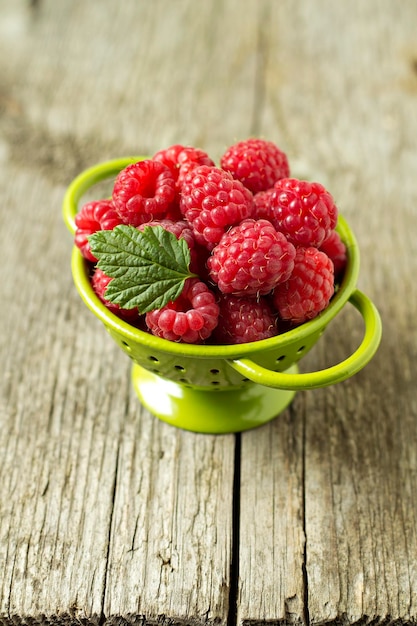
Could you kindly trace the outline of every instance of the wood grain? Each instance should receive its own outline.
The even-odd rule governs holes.
[[[22,3],[8,10],[5,34],[19,39],[9,66],[4,66],[2,132],[4,153],[2,217],[13,213],[13,220],[5,219],[6,299],[12,305],[2,313],[4,353],[7,361],[3,386],[1,445],[3,453],[2,475],[1,558],[6,570],[1,579],[0,610],[3,623],[30,621],[70,622],[76,620],[102,623],[104,619],[159,620],[166,614],[185,620],[225,622],[229,599],[235,438],[187,436],[162,424],[141,409],[130,387],[129,362],[108,339],[104,329],[86,312],[72,285],[69,266],[71,241],[62,224],[60,207],[65,186],[84,166],[118,155],[154,151],[173,137],[165,138],[167,110],[157,118],[151,107],[158,87],[152,70],[167,38],[168,20],[161,2],[155,12],[142,3],[127,2],[123,11],[111,2],[105,12],[90,3],[41,3],[35,13]],[[160,100],[168,102],[172,91],[179,91],[162,77]],[[125,34],[132,22],[137,24],[140,36],[127,42]],[[187,3],[182,3],[177,16],[180,24],[196,16],[186,14]],[[159,24],[159,39],[155,40],[155,26]],[[88,35],[92,24],[97,36]]]
[[[79,315],[78,303],[72,290],[69,272],[61,261],[64,233],[57,214],[60,198],[47,182],[32,175],[19,174],[9,188],[10,196],[4,199],[14,220],[7,220],[4,235],[6,297],[10,304],[5,315],[3,362],[0,447],[2,451],[0,540],[3,569],[0,586],[1,612],[6,620],[21,619],[25,616],[39,619],[42,614],[67,620],[87,613],[95,621],[99,620],[106,567],[108,538],[114,486],[119,419],[123,414],[127,371],[123,364],[119,374],[111,374],[112,347],[99,341],[95,326]],[[108,386],[107,394],[89,381],[85,367],[90,362],[88,374]]]
[[[362,2],[237,0],[196,3],[191,0],[130,0],[110,2],[0,0],[0,159],[2,298],[0,321],[0,624],[112,624],[139,623],[218,624],[412,624],[417,622],[417,534],[415,492],[417,487],[416,318],[416,109],[417,86],[415,29],[417,10],[414,0],[404,0],[399,8],[388,0]],[[318,180],[327,186],[358,237],[361,253],[360,288],[375,301],[383,318],[384,336],[376,357],[358,376],[336,386],[298,394],[291,407],[274,422],[240,436],[205,436],[182,432],[159,422],[140,407],[130,384],[130,363],[79,300],[70,273],[71,237],[61,221],[61,202],[67,183],[85,167],[102,160],[130,154],[150,154],[173,143],[196,144],[218,159],[225,147],[252,134],[272,139],[287,151],[295,175]],[[349,305],[301,363],[302,370],[316,370],[343,359],[360,343],[364,328],[359,316]]]
[[[233,436],[216,438],[175,431],[170,427],[156,424],[155,420],[143,422],[126,427],[120,449],[120,457],[112,526],[104,612],[113,624],[121,618],[135,623],[141,614],[149,621],[158,620],[161,615],[179,622],[223,622],[228,612],[230,587],[232,512],[232,491],[230,483],[234,465],[233,448]]]
[[[303,425],[301,412],[290,408],[276,420],[252,433],[242,435],[240,517],[238,623],[252,623],[260,624],[269,621],[292,624],[303,623],[305,615],[304,553],[305,549],[304,521],[303,462]]]
[[[411,277],[415,274],[416,192],[411,173],[415,168],[416,106],[417,81],[412,61],[416,52],[413,25],[417,17],[415,4],[406,2],[394,20],[390,3],[343,3],[319,2],[320,12],[303,3],[271,4],[263,29],[264,61],[263,65],[264,109],[258,131],[262,134],[282,135],[294,158],[294,168],[327,184],[358,237],[362,255],[360,287],[376,301],[383,319],[384,335],[378,355],[357,377],[331,388],[299,394],[292,408],[304,442],[304,498],[297,489],[299,507],[303,506],[305,545],[305,619],[315,623],[414,623],[416,618],[417,585],[415,559],[417,551],[415,494],[417,489],[415,467],[416,431],[416,288]],[[265,544],[265,530],[290,514],[296,500],[287,498],[287,509],[259,507],[253,515],[252,502],[258,498],[274,503],[282,462],[282,447],[270,445],[275,424],[243,436],[242,446],[256,451],[256,458],[268,459],[266,470],[275,479],[242,486],[241,537],[250,534],[251,540],[241,546],[242,590],[246,591],[247,578],[262,581],[262,592],[242,594],[242,618],[286,619],[283,603],[278,612],[273,602],[287,582],[301,577],[301,560],[297,562],[297,576],[284,577],[286,561],[278,552],[265,575],[263,557],[254,562],[250,556]],[[305,371],[319,369],[345,358],[359,343],[364,328],[356,314],[348,310],[328,328],[319,345],[301,363]],[[250,477],[253,454],[243,457],[242,473]],[[296,29],[280,28],[290,11]],[[265,597],[270,598],[265,612],[259,600]],[[296,614],[300,620],[304,616],[298,605]]]

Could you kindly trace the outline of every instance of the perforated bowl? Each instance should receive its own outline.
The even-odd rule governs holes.
[[[72,256],[72,272],[75,285],[82,299],[91,312],[102,322],[113,339],[132,360],[132,379],[134,388],[143,405],[158,418],[178,427],[198,432],[213,433],[237,432],[256,427],[272,419],[288,406],[297,391],[327,386],[347,379],[363,368],[375,354],[381,338],[381,321],[376,307],[356,286],[359,270],[359,249],[354,235],[343,217],[339,216],[337,229],[347,248],[348,260],[342,283],[325,311],[311,321],[275,337],[261,341],[237,345],[192,345],[167,341],[135,328],[111,313],[96,296],[91,286],[88,265],[74,245]],[[348,302],[359,311],[365,322],[364,336],[359,347],[344,361],[326,369],[310,373],[299,373],[297,363],[315,344],[330,322]],[[99,181],[114,178],[126,165],[145,157],[126,157],[94,166],[81,174],[70,184],[65,195],[63,209],[64,220],[71,234],[75,232],[75,218],[80,200]]]

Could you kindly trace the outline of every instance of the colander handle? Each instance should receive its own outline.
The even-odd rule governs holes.
[[[382,333],[382,328],[380,316],[372,301],[359,290],[355,290],[350,296],[349,301],[361,314],[365,323],[365,332],[362,342],[355,352],[345,360],[338,364],[323,370],[311,373],[290,374],[283,372],[275,372],[257,364],[246,358],[227,361],[231,367],[250,380],[265,386],[286,390],[304,390],[324,387],[348,379],[362,369],[373,357],[379,345]]]

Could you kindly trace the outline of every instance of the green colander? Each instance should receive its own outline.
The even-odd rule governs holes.
[[[356,240],[346,221],[340,215],[337,229],[348,250],[348,262],[342,283],[326,310],[314,319],[276,337],[256,342],[237,345],[190,345],[161,339],[131,326],[114,315],[102,304],[93,291],[89,279],[89,268],[78,249],[74,246],[72,256],[72,272],[76,287],[84,303],[103,324],[113,339],[132,360],[132,382],[140,401],[150,412],[162,420],[183,429],[204,433],[223,433],[238,432],[254,428],[271,420],[288,406],[297,391],[323,387],[348,379],[364,367],[376,353],[381,337],[381,321],[376,307],[356,286],[359,269],[359,252]],[[344,361],[326,369],[310,373],[299,373],[297,363],[315,344],[329,323],[341,310],[348,301],[361,313],[365,323],[364,335],[360,346]],[[95,165],[82,173],[69,185],[65,195],[63,209],[64,220],[71,233],[75,232],[75,217],[81,200],[92,187],[101,181],[114,179],[118,172],[129,164],[146,157],[127,157]]]

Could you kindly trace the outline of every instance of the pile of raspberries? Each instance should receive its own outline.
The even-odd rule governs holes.
[[[106,300],[106,288],[111,279],[98,268],[93,269],[92,286],[96,294],[113,313],[134,326],[168,340],[191,343],[237,344],[270,338],[315,317],[327,307],[346,266],[346,247],[335,229],[339,212],[331,195],[321,184],[291,177],[287,156],[273,142],[251,137],[229,147],[220,159],[220,167],[201,149],[176,145],[159,151],[151,158],[128,165],[116,177],[111,198],[89,202],[82,207],[76,217],[75,243],[85,258],[93,264],[97,261],[90,250],[88,236],[99,230],[109,230],[123,223],[142,229],[145,225],[160,226],[187,242],[191,256],[190,270],[198,277],[187,279],[181,296],[162,308],[140,315],[137,309],[124,309]]]

